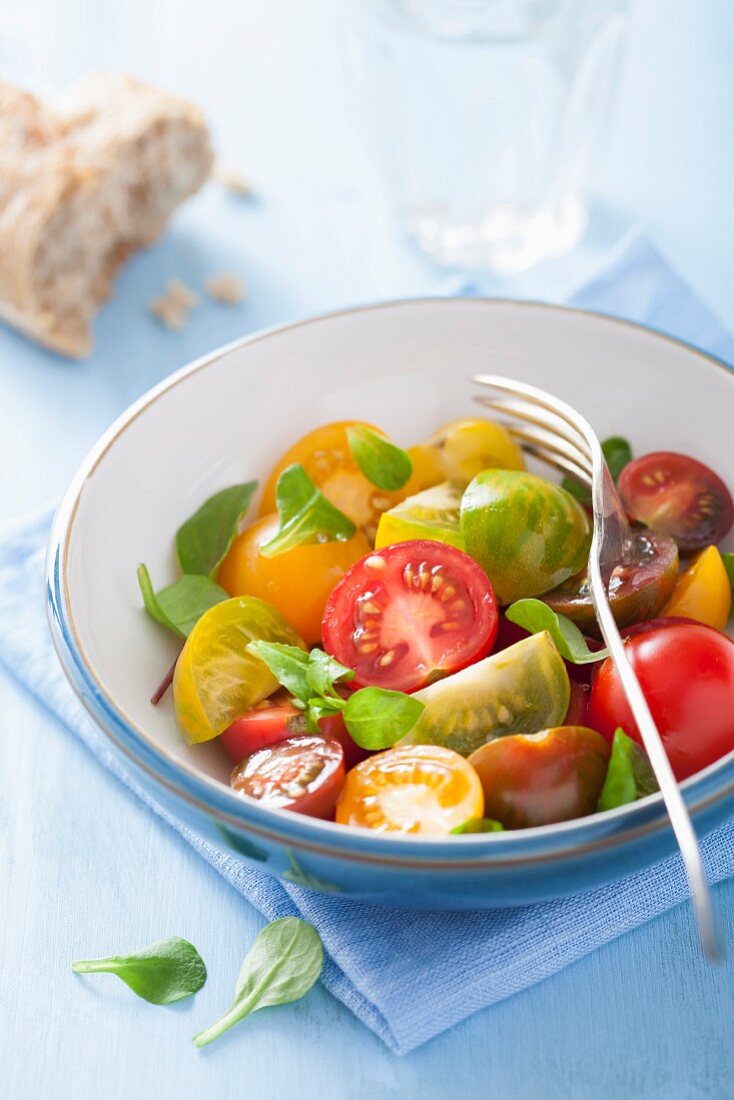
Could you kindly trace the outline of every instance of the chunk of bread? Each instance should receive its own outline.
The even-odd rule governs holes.
[[[95,75],[83,78],[53,100],[42,101],[10,85],[0,83],[0,317],[39,342],[68,357],[85,357],[92,348],[91,322],[99,306],[110,296],[118,269],[134,250],[151,244],[160,236],[176,206],[200,187],[210,173],[213,159],[207,128],[197,108],[125,76]]]

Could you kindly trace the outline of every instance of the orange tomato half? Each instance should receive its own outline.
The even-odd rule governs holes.
[[[265,485],[260,510],[261,515],[273,512],[276,506],[276,487],[279,476],[288,466],[297,463],[302,465],[311,479],[331,502],[357,524],[373,543],[380,515],[423,487],[414,474],[402,489],[390,492],[376,487],[361,471],[351,454],[347,433],[349,427],[362,426],[378,432],[377,428],[363,422],[350,420],[327,424],[310,432],[288,449],[275,465]]]
[[[368,758],[348,773],[336,808],[336,821],[341,824],[371,828],[378,832],[446,836],[470,819],[482,818],[484,810],[484,795],[478,775],[466,759],[449,749],[433,745],[414,745],[394,748]]]
[[[216,581],[232,596],[251,595],[266,601],[279,610],[308,645],[319,643],[321,632],[321,620],[327,599],[336,584],[352,564],[369,552],[371,546],[359,530],[349,541],[333,541],[301,545],[269,559],[260,553],[260,547],[272,539],[279,529],[279,516],[272,514],[257,521],[236,538],[220,567]]]

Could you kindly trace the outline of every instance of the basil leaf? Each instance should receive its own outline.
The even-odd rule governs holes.
[[[294,464],[283,471],[278,480],[276,490],[276,501],[280,519],[280,529],[273,539],[260,547],[260,553],[266,557],[273,557],[303,544],[337,540],[346,541],[356,533],[356,525],[329,501],[314,484],[301,464]]]
[[[283,878],[295,884],[309,889],[327,893],[341,893],[341,888],[317,877],[304,869],[297,860],[291,848],[284,847],[284,852],[288,860],[289,868],[283,872]]]
[[[412,461],[407,453],[380,434],[363,425],[350,427],[347,431],[347,436],[351,453],[361,471],[370,482],[379,488],[388,491],[400,489],[407,483],[412,473]]]
[[[722,556],[732,589],[734,592],[734,553],[730,552],[723,552]]]
[[[643,749],[623,732],[619,727],[615,732],[605,781],[596,810],[600,812],[631,803],[659,789],[652,767]]]
[[[153,1004],[163,1005],[175,1002],[196,993],[205,983],[207,975],[205,964],[194,945],[179,937],[172,937],[157,942],[143,949],[126,955],[75,961],[70,966],[75,973],[113,973],[124,982],[140,997]]]
[[[390,747],[410,731],[417,722],[425,708],[425,704],[413,697],[400,692],[371,687],[367,687],[357,691],[347,699],[343,712],[344,722],[351,737],[360,747],[371,750],[378,750]]]
[[[285,917],[271,923],[260,931],[243,962],[235,989],[235,999],[229,1009],[214,1023],[193,1038],[197,1047],[205,1046],[252,1012],[265,1007],[289,1003],[303,997],[319,978],[323,967],[324,955],[320,937],[312,926],[299,918]]]
[[[354,679],[354,671],[344,666],[320,649],[313,649],[309,655],[310,659],[309,666],[307,670],[307,680],[314,694],[321,696],[328,696],[333,690],[334,682],[346,682]]]
[[[504,831],[504,827],[501,822],[487,818],[470,819],[451,830],[451,835],[483,833],[488,833]]]
[[[271,643],[261,640],[256,640],[247,645],[247,650],[263,662],[273,674],[281,685],[285,687],[294,697],[304,705],[308,703],[313,693],[308,680],[309,654],[297,647],[280,643]]]
[[[730,586],[732,590],[732,605],[730,611],[730,618],[734,616],[734,553],[728,552],[722,552],[722,558],[729,578]]]
[[[625,466],[632,461],[633,455],[629,442],[623,437],[615,436],[603,441],[601,445],[606,461],[615,484]]]
[[[609,654],[605,648],[595,652],[590,651],[582,633],[576,625],[565,616],[556,613],[543,601],[535,599],[522,599],[512,604],[505,612],[507,619],[534,634],[546,631],[550,634],[561,656],[575,664],[586,664],[605,659]]]
[[[601,445],[606,461],[615,484],[625,466],[632,461],[633,455],[630,445],[624,437],[615,436],[603,441]],[[562,481],[562,487],[583,504],[591,504],[591,495],[588,489],[570,476],[565,476]]]
[[[171,585],[155,593],[148,570],[144,564],[140,564],[137,571],[137,576],[145,607],[152,618],[178,635],[185,638],[198,620],[209,608],[229,598],[227,593],[210,578],[202,575],[184,575]]]
[[[222,490],[210,497],[178,530],[175,538],[177,554],[182,571],[188,574],[214,575],[236,536],[239,524],[248,509],[257,486],[256,480]]]

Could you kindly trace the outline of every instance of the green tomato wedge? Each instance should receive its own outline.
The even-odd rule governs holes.
[[[446,543],[464,551],[464,542],[460,529],[460,509],[464,487],[459,482],[444,482],[406,499],[382,515],[379,522],[375,544],[376,549],[405,541],[420,539],[428,539]]]
[[[205,742],[219,735],[239,716],[273,693],[280,684],[266,664],[247,649],[254,640],[283,643],[306,650],[303,641],[278,610],[260,599],[244,596],[220,602],[203,614],[191,631],[176,664],[173,681],[173,699],[175,715],[181,732],[189,743]]]
[[[570,700],[570,683],[565,665],[548,632],[540,632],[467,668],[416,692],[412,697],[423,703],[425,708],[417,723],[398,744],[437,744],[467,756],[489,741],[504,735],[516,733],[534,733],[563,724]]]
[[[490,469],[482,472],[468,486],[461,504],[461,527],[466,550],[487,572],[500,604],[508,604],[520,599],[538,596],[554,588],[584,568],[587,562],[591,536],[590,520],[584,508],[564,489],[535,475],[522,471]]]

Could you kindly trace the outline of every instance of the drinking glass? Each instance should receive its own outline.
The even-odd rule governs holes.
[[[512,274],[572,248],[586,228],[592,169],[608,126],[625,33],[625,0],[360,0],[370,47],[368,72],[378,113],[378,128],[400,228],[428,254],[444,265],[487,269],[499,274]]]

